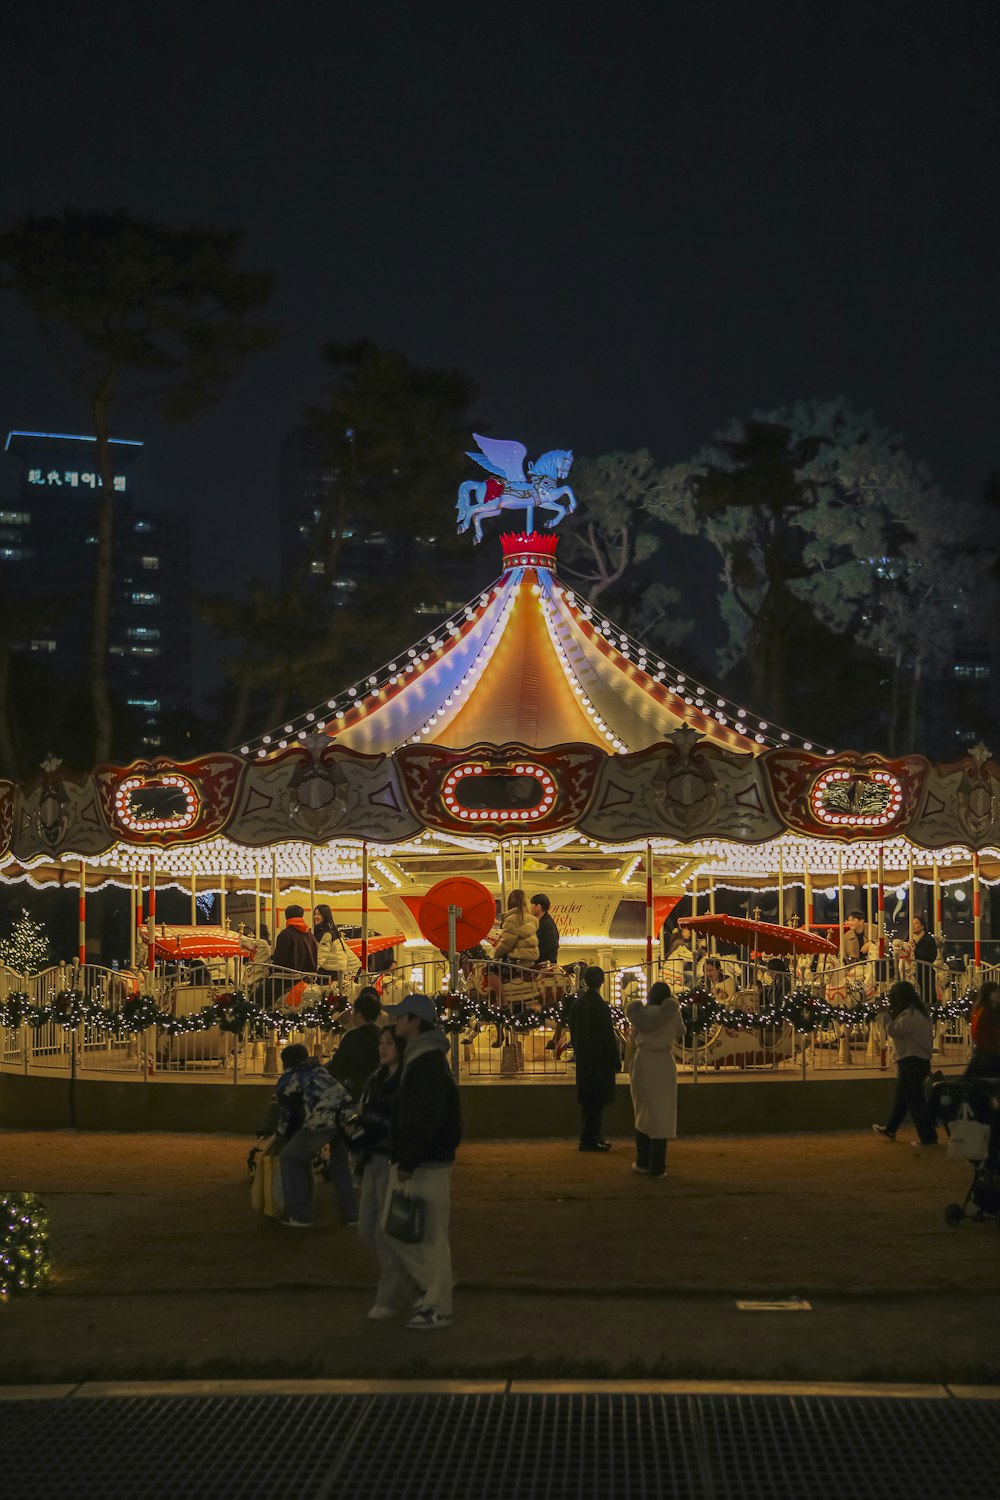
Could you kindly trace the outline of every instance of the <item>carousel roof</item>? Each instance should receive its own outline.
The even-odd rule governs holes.
[[[756,716],[698,682],[624,631],[555,574],[556,537],[516,533],[502,536],[504,572],[496,582],[382,668],[303,715],[240,747],[243,755],[262,759],[320,730],[339,745],[370,754],[390,754],[410,743],[457,747],[513,743],[532,748],[585,743],[608,753],[629,753],[660,743],[684,725],[698,732],[712,745],[751,752],[785,746],[833,753]]]

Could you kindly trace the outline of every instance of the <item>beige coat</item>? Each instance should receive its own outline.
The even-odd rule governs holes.
[[[527,911],[522,919],[514,908],[505,914],[500,936],[493,953],[493,962],[505,958],[512,963],[528,965],[535,963],[539,957],[537,934],[538,923],[536,918]]]
[[[630,1084],[636,1130],[654,1139],[674,1139],[677,1134],[677,1077],[672,1048],[684,1035],[684,1025],[678,1002],[671,997],[658,1006],[635,1000],[627,1007],[626,1014],[635,1042],[635,1051],[630,1070]]]

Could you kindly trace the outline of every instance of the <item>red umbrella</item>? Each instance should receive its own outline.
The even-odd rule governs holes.
[[[838,946],[816,933],[806,930],[722,914],[683,918],[679,918],[678,925],[686,930],[711,934],[740,946],[751,946],[760,954],[766,956],[791,953],[825,953],[838,955]]]

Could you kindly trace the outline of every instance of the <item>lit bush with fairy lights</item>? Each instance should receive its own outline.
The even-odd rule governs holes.
[[[0,1193],[0,1302],[5,1302],[13,1296],[38,1290],[47,1280],[51,1269],[48,1251],[48,1215],[40,1200],[34,1194],[20,1193]]]

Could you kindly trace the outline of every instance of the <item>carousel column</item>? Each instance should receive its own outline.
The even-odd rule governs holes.
[[[843,854],[842,848],[838,847],[838,916],[839,938],[840,984],[846,1000],[846,985],[844,980],[846,957],[846,931],[844,903]],[[838,1050],[838,1060],[843,1066],[850,1063],[849,1038],[849,1028],[845,1026],[840,1030]]]
[[[813,906],[814,897],[810,867],[806,864],[804,870],[804,926],[806,930],[811,930],[814,925],[815,915]]]
[[[690,936],[690,942],[692,954],[692,987],[698,983],[698,965],[697,961],[698,945],[697,933],[692,929]],[[691,916],[696,919],[698,912],[698,900],[699,888],[697,869],[692,875],[691,888]]]
[[[138,878],[136,870],[130,870],[130,935],[129,964],[130,970],[135,970],[136,950],[137,904],[136,898]]]
[[[646,946],[646,976],[647,988],[652,981],[653,949],[653,911],[654,907],[653,886],[653,854],[651,841],[647,841],[646,852],[646,899],[645,922]]]
[[[778,855],[778,886],[777,919],[778,925],[784,925],[784,849],[783,845],[779,844]]]
[[[192,867],[190,881],[190,921],[192,926],[197,926],[197,874],[193,864]]]
[[[254,870],[254,927],[255,935],[259,938],[261,934],[261,891],[259,862],[255,861]]]
[[[149,858],[149,884],[147,946],[147,975],[150,993],[152,993],[155,967],[155,925],[156,903],[156,874],[155,855],[151,852]],[[152,1070],[152,1061],[149,1042],[149,1034],[147,1030],[143,1052],[144,1075],[147,1082]],[[155,1043],[155,1031],[153,1034]]]
[[[368,964],[368,901],[369,897],[368,884],[368,840],[362,840],[362,885],[361,924],[362,928],[361,937],[361,968],[367,978]]]
[[[78,931],[78,963],[81,970],[85,967],[86,961],[86,867],[85,862],[82,858],[79,862]]]
[[[313,922],[316,905],[316,885],[314,851],[314,846],[310,843],[309,850],[309,881],[310,903],[310,914],[309,921]]]
[[[220,878],[220,915],[221,925],[224,929],[227,925],[227,877],[224,872]]]
[[[978,850],[973,850],[972,855],[973,944],[973,983],[978,988],[981,982],[982,957],[981,942],[981,885],[980,856]]]
[[[943,937],[942,922],[943,914],[940,873],[939,857],[935,854],[932,863],[932,877],[933,931],[935,936],[943,948]]]
[[[149,861],[149,890],[147,940],[147,968],[151,975],[155,966],[155,924],[156,902],[156,876],[155,855],[150,852]]]
[[[710,874],[707,878],[708,896],[708,910],[710,915],[716,915],[716,882],[714,874]],[[718,950],[718,940],[714,931],[709,934],[707,948],[708,953],[715,957]]]
[[[884,982],[885,936],[885,881],[884,846],[880,843],[878,847],[877,870],[877,914],[878,958],[879,962],[878,977],[879,982]]]
[[[270,883],[270,907],[272,922],[270,939],[272,948],[276,940],[279,919],[278,912],[278,880],[276,862],[276,856],[272,851]],[[263,1066],[264,1073],[270,1076],[279,1072],[278,1060],[277,1028],[272,1025],[269,1031]],[[273,1009],[275,1001],[273,987],[269,990],[265,989],[265,994],[269,993],[268,1008]]]

